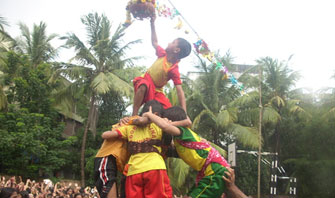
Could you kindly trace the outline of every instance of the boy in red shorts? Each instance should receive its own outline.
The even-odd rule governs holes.
[[[181,59],[186,57],[190,54],[191,50],[191,44],[183,38],[176,38],[173,42],[169,44],[165,50],[158,45],[157,37],[155,27],[155,17],[152,17],[150,22],[151,24],[151,36],[152,44],[156,51],[158,58],[143,76],[137,77],[133,80],[134,88],[135,91],[133,107],[133,115],[137,115],[139,109],[142,104],[150,100],[156,100],[162,104],[164,109],[171,107],[171,104],[168,99],[163,92],[163,88],[167,83],[171,79],[172,79],[176,88],[179,102],[181,107],[186,111],[186,103],[184,93],[181,84],[180,75],[179,71],[178,64]]]
[[[161,154],[162,135],[163,135],[162,129],[155,124],[148,122],[150,123],[142,126],[134,125],[126,125],[111,131],[107,131],[102,134],[102,139],[107,139],[119,137],[128,140],[128,151],[131,155],[128,162],[128,168],[126,180],[126,197],[147,198],[172,198],[172,190],[166,170],[166,166],[163,158]],[[144,104],[142,112],[146,112],[150,109],[155,114],[161,115],[163,109],[161,104],[158,101],[152,100]],[[142,117],[138,119],[144,118]]]

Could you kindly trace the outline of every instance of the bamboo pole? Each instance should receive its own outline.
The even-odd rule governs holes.
[[[260,63],[259,74],[259,111],[259,128],[258,141],[259,145],[258,150],[258,175],[257,192],[257,197],[260,198],[260,194],[261,194],[260,190],[261,174],[261,152],[262,146],[261,142],[262,136],[262,122],[263,114],[262,97],[262,66]]]

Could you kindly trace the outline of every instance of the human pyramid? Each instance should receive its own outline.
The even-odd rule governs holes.
[[[186,103],[178,66],[181,60],[190,54],[192,46],[187,40],[180,38],[173,40],[165,49],[159,46],[155,26],[155,0],[131,0],[127,7],[128,15],[127,19],[130,23],[130,14],[141,19],[150,18],[151,35],[152,45],[156,51],[157,59],[147,71],[141,76],[134,78],[133,82],[135,95],[134,96],[132,116],[121,119],[119,123],[114,125],[110,131],[105,131],[102,135],[104,141],[95,158],[95,176],[96,186],[101,198],[110,197],[117,197],[116,177],[118,171],[124,175],[125,183],[121,189],[120,197],[143,198],[172,198],[173,194],[166,168],[164,159],[173,156],[177,156],[198,172],[194,186],[188,193],[186,197],[206,197],[211,198],[222,197],[223,194],[228,193],[235,197],[247,197],[234,185],[235,175],[230,166],[217,150],[210,146],[209,142],[190,129],[192,123],[186,112]],[[180,106],[172,106],[168,98],[164,95],[163,88],[169,80],[172,80],[176,88]],[[171,149],[175,151],[174,155],[166,151]],[[142,109],[139,115],[139,109],[143,105]]]

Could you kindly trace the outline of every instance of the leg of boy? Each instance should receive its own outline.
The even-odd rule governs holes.
[[[154,99],[156,100],[163,105],[163,108],[166,109],[172,107],[172,106],[169,100],[165,95],[163,92],[159,91],[155,91],[155,95]]]
[[[120,194],[120,198],[126,198],[126,190],[125,192],[126,186],[126,176],[122,174],[121,175],[121,188],[120,192],[121,190]]]
[[[137,90],[135,92],[133,106],[133,111],[132,116],[138,115],[138,111],[140,107],[143,103],[143,101],[147,91],[147,87],[146,85],[142,85],[140,86],[139,86]]]
[[[141,173],[137,174],[129,176],[126,177],[126,185],[125,189],[126,193],[126,197],[132,198],[133,197],[140,198],[144,198],[144,189],[143,178],[142,174],[144,173]]]
[[[144,189],[144,194],[146,198],[158,198],[156,197],[165,198],[172,198],[172,189],[170,185],[170,183],[166,170],[152,170],[143,173]]]
[[[133,116],[138,114],[138,111],[141,105],[147,101],[154,99],[155,95],[155,86],[149,74],[146,73],[143,77],[138,77],[134,78],[133,82],[134,90],[135,95],[134,95],[133,114],[132,113]]]
[[[110,155],[110,156],[100,158],[100,157],[95,158],[94,166],[95,172],[95,187],[96,185],[98,191],[101,198],[107,198],[105,197],[112,198],[116,198],[117,196],[116,179],[117,169],[116,164],[116,160],[114,156]]]

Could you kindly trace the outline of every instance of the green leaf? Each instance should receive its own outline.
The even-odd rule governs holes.
[[[100,72],[93,80],[91,84],[91,88],[97,93],[100,94],[104,94],[110,91],[110,89],[112,86],[112,79],[105,75],[104,73]]]
[[[132,86],[127,82],[121,79],[116,75],[110,72],[106,74],[110,80],[111,84],[110,85],[112,90],[116,91],[116,92],[120,93],[125,96],[130,97],[133,95],[133,86]]]
[[[232,124],[232,128],[230,129],[232,132],[243,145],[252,147],[253,148],[258,148],[259,143],[258,142],[258,129],[250,127],[246,127],[238,124]]]
[[[229,110],[224,110],[220,112],[217,117],[217,125],[223,128],[227,128],[230,123],[231,123],[232,119],[231,120],[230,115],[228,111]]]
[[[264,107],[263,110],[263,122],[265,123],[269,123],[276,124],[281,120],[281,116],[280,115],[276,110],[271,107]]]

